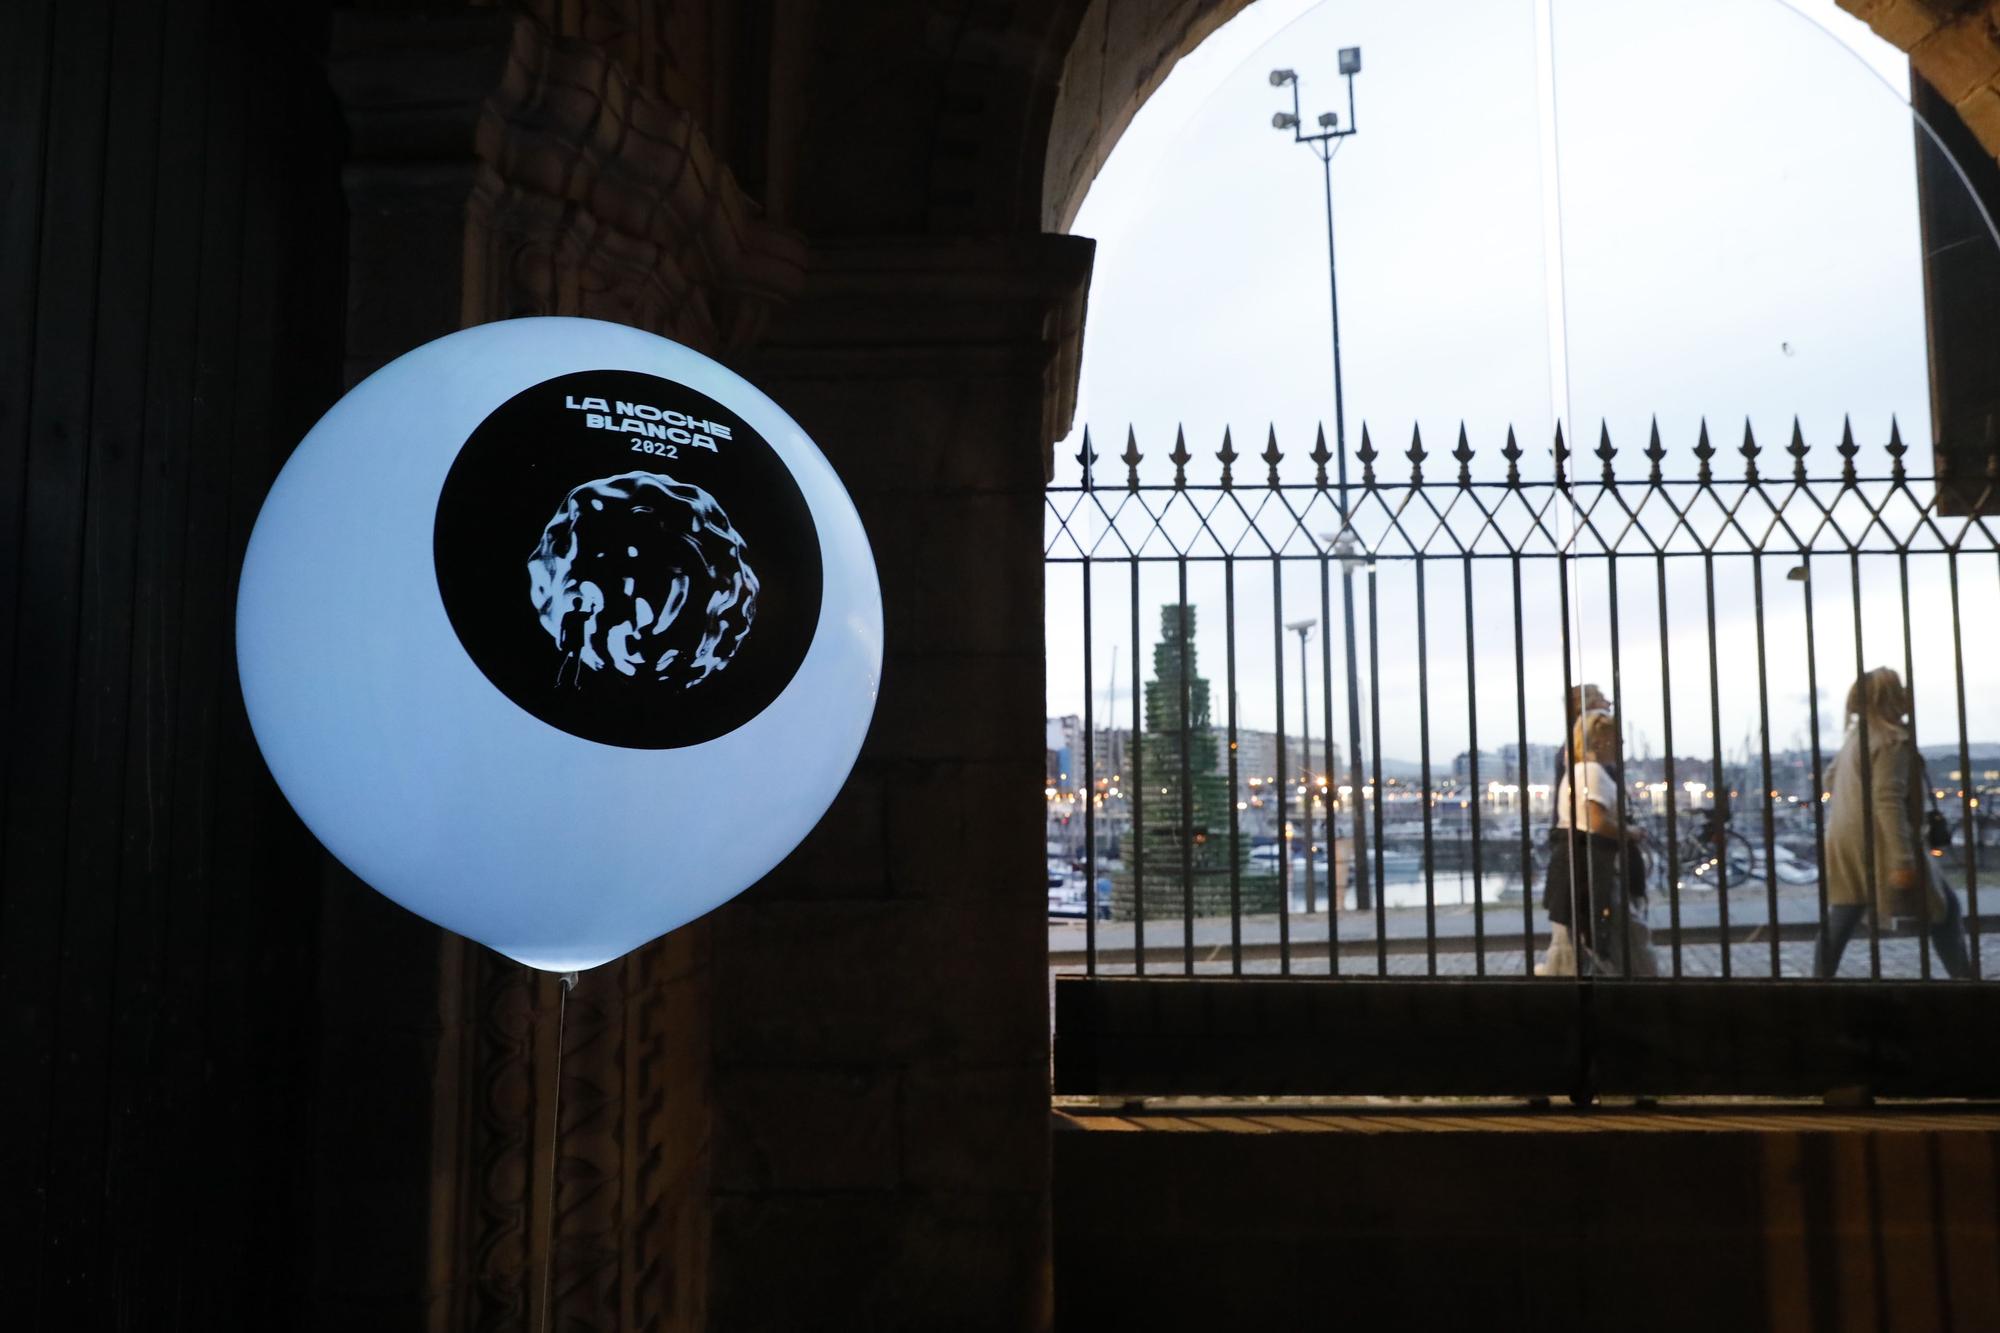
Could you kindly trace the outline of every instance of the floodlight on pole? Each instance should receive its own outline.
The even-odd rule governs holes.
[[[1322,555],[1337,559],[1340,566],[1349,729],[1350,786],[1354,797],[1355,908],[1370,907],[1370,884],[1362,794],[1365,789],[1361,764],[1359,676],[1356,643],[1353,579],[1357,566],[1365,565],[1372,582],[1373,565],[1356,556],[1357,545],[1349,525],[1351,512],[1346,449],[1331,167],[1331,159],[1343,141],[1357,132],[1353,78],[1362,68],[1360,47],[1340,48],[1337,67],[1347,83],[1349,109],[1345,129],[1332,111],[1318,115],[1319,132],[1307,136],[1300,127],[1300,86],[1295,70],[1273,70],[1270,79],[1272,87],[1290,87],[1293,106],[1273,118],[1274,127],[1293,129],[1294,142],[1310,145],[1323,166],[1331,331],[1339,533],[1330,540]]]

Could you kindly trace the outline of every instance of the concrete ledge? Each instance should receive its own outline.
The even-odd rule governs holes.
[[[1663,1329],[2000,1328],[2000,1211],[1994,1162],[2000,1119],[1990,1108],[1828,1113],[1738,1107],[1686,1113],[1366,1112],[1135,1115],[1058,1113],[1053,1140],[1057,1328]]]

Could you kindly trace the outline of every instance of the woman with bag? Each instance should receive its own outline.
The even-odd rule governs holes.
[[[1637,832],[1620,825],[1615,767],[1620,746],[1615,720],[1609,712],[1588,709],[1578,716],[1569,742],[1572,759],[1556,788],[1556,825],[1550,839],[1550,860],[1544,890],[1544,905],[1551,923],[1552,943],[1548,958],[1536,971],[1543,975],[1658,975],[1644,918],[1644,856]]]
[[[1815,972],[1822,980],[1836,975],[1842,954],[1872,897],[1878,924],[1896,917],[1923,919],[1929,923],[1931,944],[1948,975],[1956,980],[1971,976],[1962,910],[1956,894],[1946,885],[1925,845],[1927,773],[1908,726],[1911,699],[1897,672],[1885,667],[1866,672],[1849,690],[1845,711],[1849,729],[1828,775],[1830,798],[1825,831],[1825,874],[1829,911],[1818,944]]]

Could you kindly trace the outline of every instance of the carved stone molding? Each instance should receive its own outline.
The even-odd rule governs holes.
[[[1096,242],[1079,236],[1034,235],[1001,238],[879,237],[817,242],[812,246],[805,286],[772,326],[751,360],[756,369],[780,381],[831,377],[878,382],[932,376],[1033,375],[1041,378],[1043,410],[1040,431],[1044,477],[1048,472],[1051,445],[1067,433],[1074,413],[1088,287]]]
[[[577,39],[553,39],[539,23],[517,18],[501,83],[485,104],[476,135],[477,170],[470,218],[486,232],[484,282],[467,293],[492,313],[556,310],[619,320],[710,348],[738,347],[754,337],[771,305],[797,292],[803,270],[803,246],[795,236],[765,223],[703,134],[694,114],[636,86],[610,54]]]
[[[697,923],[580,977],[565,1001],[557,977],[532,971],[469,942],[453,942],[463,959],[451,980],[461,994],[462,1035],[444,1045],[438,1085],[459,1090],[457,1130],[437,1142],[432,1329],[482,1333],[524,1333],[536,1329],[700,1329],[705,1300],[710,1119],[707,1018],[708,925]]]
[[[797,291],[804,249],[798,237],[765,221],[713,148],[694,113],[635,83],[618,58],[580,37],[557,37],[531,16],[497,8],[450,13],[343,13],[336,25],[330,74],[348,119],[354,149],[348,177],[355,266],[350,344],[361,367],[455,327],[517,315],[563,313],[615,319],[715,351],[754,339],[771,306]]]

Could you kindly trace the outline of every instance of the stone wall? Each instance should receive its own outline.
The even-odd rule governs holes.
[[[1837,0],[1841,7],[1868,23],[1876,33],[1910,55],[1912,68],[1942,96],[1991,154],[2000,159],[2000,0]]]
[[[841,242],[814,247],[804,295],[781,313],[746,368],[816,437],[852,492],[874,548],[884,596],[885,668],[874,724],[854,777],[819,830],[771,877],[717,914],[715,1009],[717,1187],[712,1298],[716,1328],[872,1327],[1022,1329],[1048,1326],[1047,1037],[1042,831],[1041,521],[1047,377],[1078,333],[1090,243],[1053,239]]]
[[[1993,1118],[1826,1112],[1509,1114],[1467,1105],[1439,1113],[1321,1114],[1321,1108],[1286,1106],[1267,1114],[1188,1116],[1076,1112],[1058,1119],[1054,1157],[1058,1293],[1065,1327],[1636,1329],[1983,1329],[2000,1325],[2000,1273],[1988,1258],[2000,1234]]]

